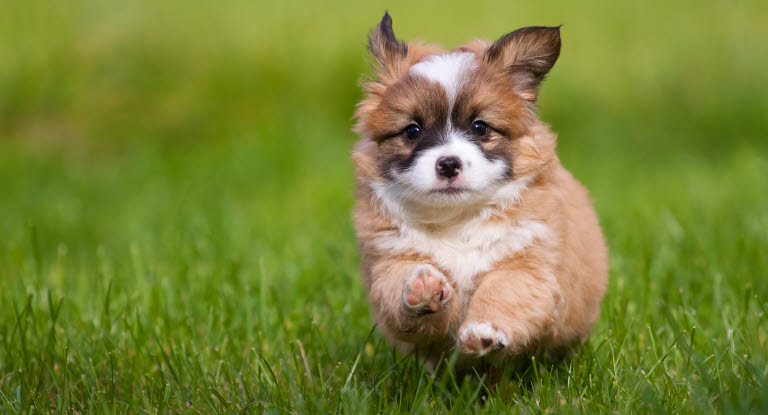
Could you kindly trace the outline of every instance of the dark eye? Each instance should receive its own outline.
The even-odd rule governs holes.
[[[421,132],[421,130],[419,126],[415,124],[411,124],[406,127],[404,131],[407,138],[411,140],[414,140],[420,136]]]
[[[480,136],[484,136],[487,134],[488,130],[488,126],[485,122],[480,120],[475,120],[477,121],[474,121],[471,127],[471,131],[475,134]]]

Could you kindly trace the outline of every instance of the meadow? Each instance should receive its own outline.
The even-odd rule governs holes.
[[[533,2],[285,2],[142,0],[130,2],[35,0],[3,3],[0,15],[0,414],[71,413],[428,413],[768,413],[768,53],[768,3],[759,1]],[[402,39],[418,38],[452,47],[475,37],[493,39],[521,26],[563,24],[563,53],[542,89],[539,114],[558,134],[560,159],[591,191],[610,249],[610,284],[597,325],[578,355],[558,366],[534,361],[524,370],[505,372],[503,384],[492,388],[483,376],[429,375],[418,358],[397,353],[374,327],[357,271],[358,261],[350,215],[354,199],[350,151],[356,137],[350,130],[362,74],[370,73],[365,49],[366,35],[387,8],[393,17],[395,32]]]

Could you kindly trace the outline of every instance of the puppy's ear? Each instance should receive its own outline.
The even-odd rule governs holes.
[[[488,63],[495,66],[507,74],[510,78],[519,95],[529,101],[535,102],[538,94],[538,87],[559,56],[561,46],[560,27],[546,27],[534,26],[519,29],[504,35],[486,50],[484,58]]]
[[[408,52],[408,48],[407,44],[397,40],[394,34],[392,26],[392,19],[386,11],[378,26],[372,30],[369,36],[369,45],[368,49],[371,55],[375,60],[378,66],[377,73],[382,80],[394,79],[403,68]]]

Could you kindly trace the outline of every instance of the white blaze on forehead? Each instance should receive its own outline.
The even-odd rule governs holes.
[[[453,102],[458,91],[461,86],[464,74],[468,71],[476,67],[474,54],[467,52],[455,52],[439,55],[433,55],[426,58],[422,61],[412,66],[411,71],[428,79],[439,83],[444,87],[451,103]]]

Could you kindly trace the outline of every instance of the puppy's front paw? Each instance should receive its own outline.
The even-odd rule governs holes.
[[[489,352],[503,349],[509,345],[509,339],[504,332],[496,328],[489,322],[484,321],[482,322],[465,322],[459,330],[458,337],[458,347],[464,353],[482,356]]]
[[[451,297],[452,293],[452,289],[445,276],[433,266],[428,264],[423,264],[417,266],[407,280],[403,290],[403,303],[409,309],[419,314],[424,314],[433,313],[441,310]]]

